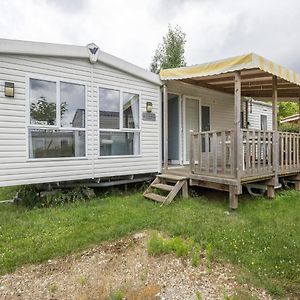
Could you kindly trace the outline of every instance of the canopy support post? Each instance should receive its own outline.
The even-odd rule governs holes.
[[[273,165],[274,175],[273,190],[279,183],[278,178],[279,158],[279,144],[278,123],[277,115],[278,105],[278,97],[277,80],[277,76],[274,75],[272,78],[272,130],[274,131],[273,152]],[[269,194],[270,198],[274,198],[274,194],[275,193],[271,192]]]
[[[166,84],[164,84],[163,87],[163,130],[164,148],[164,155],[163,172],[166,173],[168,169],[168,93]]]
[[[242,152],[243,150],[241,140],[241,74],[239,71],[234,73],[235,74],[234,89],[234,96],[235,118],[235,159],[235,165],[237,185],[236,189],[231,189],[230,194],[230,209],[237,209],[238,205],[238,195],[241,194],[241,182],[242,160]]]

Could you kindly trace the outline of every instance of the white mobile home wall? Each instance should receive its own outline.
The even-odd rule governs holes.
[[[64,58],[29,55],[0,54],[0,186],[4,186],[86,179],[158,172],[161,170],[161,130],[160,113],[161,94],[159,85],[99,62],[91,64],[88,59],[80,58]],[[29,90],[25,79],[29,76],[39,76],[41,75],[48,76],[68,82],[76,81],[87,86],[87,108],[86,115],[87,119],[86,136],[87,151],[85,159],[71,158],[45,159],[29,160],[27,156],[27,128],[29,100],[26,95]],[[156,121],[141,121],[141,152],[139,156],[118,157],[114,158],[106,157],[99,157],[99,145],[98,90],[100,86],[139,92],[141,96],[141,112],[146,111],[146,102],[150,101],[153,105],[153,111],[156,115]],[[4,96],[4,85],[6,81],[13,82],[15,86],[15,97],[11,98]]]
[[[234,129],[234,96],[229,94],[216,91],[206,88],[180,82],[171,81],[167,83],[168,89],[168,93],[180,95],[180,114],[178,122],[180,122],[180,135],[179,139],[180,143],[180,161],[183,162],[184,156],[184,130],[183,101],[184,97],[193,97],[201,99],[201,105],[208,106],[210,107],[210,129],[215,130]],[[249,122],[250,124],[249,129],[256,129],[260,130],[260,114],[267,115],[268,126],[268,130],[272,130],[272,108],[270,105],[257,101],[252,101],[252,113],[249,112]],[[242,110],[245,112],[245,105]]]

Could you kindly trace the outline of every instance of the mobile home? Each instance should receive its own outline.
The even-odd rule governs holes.
[[[55,182],[90,179],[116,178],[120,176],[133,176],[152,173],[161,172],[161,124],[160,120],[161,90],[161,83],[159,76],[104,52],[94,43],[85,47],[0,39],[0,186]]]
[[[159,175],[149,188],[144,195],[149,198],[168,204],[182,187],[186,197],[186,180],[191,185],[206,187],[229,192],[230,208],[235,209],[238,204],[238,197],[243,191],[242,187],[254,184],[266,190],[269,197],[274,197],[274,192],[284,178],[295,181],[296,190],[300,190],[300,133],[278,132],[277,113],[279,100],[300,102],[300,75],[284,67],[253,53],[194,66],[161,70],[160,75],[163,82],[164,130],[164,175]],[[249,97],[266,101],[272,102],[272,118],[266,114],[259,116],[256,112],[251,120],[250,107],[253,113],[253,103],[249,102]],[[165,198],[154,194],[157,187],[171,192]],[[177,182],[173,189],[168,185],[170,181]]]

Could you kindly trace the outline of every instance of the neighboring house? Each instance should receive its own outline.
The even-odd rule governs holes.
[[[243,100],[244,104],[242,111],[243,128],[251,129],[268,130],[272,130],[272,104],[252,99],[245,99],[244,102]]]
[[[161,83],[159,76],[102,51],[94,43],[84,47],[0,39],[0,186],[92,179],[99,181],[109,178],[117,178],[121,176],[132,176],[161,172],[161,123],[160,119]],[[152,113],[146,113],[146,102],[152,103]]]
[[[299,114],[294,114],[296,115],[292,115],[281,119],[283,120],[280,121],[281,124],[289,123],[287,124],[299,124]]]

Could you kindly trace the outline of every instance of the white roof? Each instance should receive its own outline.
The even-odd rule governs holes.
[[[39,42],[25,41],[20,40],[0,39],[0,54],[18,54],[23,55],[46,56],[58,57],[79,58],[83,58],[90,59],[90,54],[89,54],[87,46],[82,46],[59,44]],[[161,81],[158,75],[137,66],[124,60],[109,54],[105,52],[100,49],[97,61],[105,64],[128,73],[152,83],[157,85],[161,85]]]

